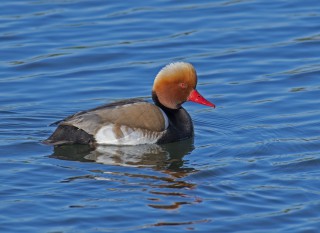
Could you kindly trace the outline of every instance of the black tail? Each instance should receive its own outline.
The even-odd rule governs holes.
[[[64,125],[59,125],[53,134],[47,139],[42,142],[49,145],[75,144],[86,144],[93,145],[95,141],[93,135],[91,135],[86,132],[85,131],[74,126]]]

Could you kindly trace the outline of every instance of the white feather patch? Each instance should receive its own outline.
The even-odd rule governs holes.
[[[164,111],[160,108],[159,108],[163,116],[165,123],[165,129],[167,129],[169,125],[169,121],[167,116]]]
[[[122,136],[120,137],[115,134],[114,129],[115,125],[113,124],[109,124],[99,129],[95,135],[95,139],[98,144],[105,145],[131,145],[148,144],[152,144],[156,143],[158,139],[162,136],[163,133],[149,131],[141,129],[136,129],[128,127],[124,125],[120,126],[120,129],[122,133]],[[167,117],[165,121],[168,121]]]

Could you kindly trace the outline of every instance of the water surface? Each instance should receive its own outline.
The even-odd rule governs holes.
[[[0,18],[0,183],[1,205],[0,232],[264,232],[318,232],[320,227],[320,130],[320,2],[316,0],[268,1],[168,1],[158,0],[150,2],[126,1],[109,2],[72,0],[38,1],[3,0]],[[173,61],[185,61],[193,63],[199,73],[198,90],[218,107],[213,109],[187,102],[185,107],[193,118],[195,129],[195,139],[166,145],[143,145],[135,147],[101,147],[94,151],[85,146],[66,146],[58,148],[43,145],[41,141],[49,136],[55,128],[50,124],[78,111],[125,98],[138,97],[149,99],[154,76],[166,64]]]

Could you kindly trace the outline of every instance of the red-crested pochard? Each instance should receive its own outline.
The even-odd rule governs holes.
[[[157,143],[160,144],[173,142],[183,140],[193,136],[193,124],[191,118],[185,109],[181,105],[187,101],[191,101],[212,107],[216,106],[208,101],[196,91],[197,75],[195,69],[190,63],[182,62],[176,62],[168,65],[161,69],[154,81],[152,92],[153,104],[140,99],[129,99],[105,105],[85,111],[82,111],[70,116],[59,122],[56,131],[44,142],[52,145],[71,144],[89,144],[93,146],[101,144],[110,145],[126,145],[149,144]]]

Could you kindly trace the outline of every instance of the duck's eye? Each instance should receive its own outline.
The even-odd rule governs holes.
[[[181,83],[179,83],[180,88],[185,89],[189,86],[185,83],[183,82]]]

